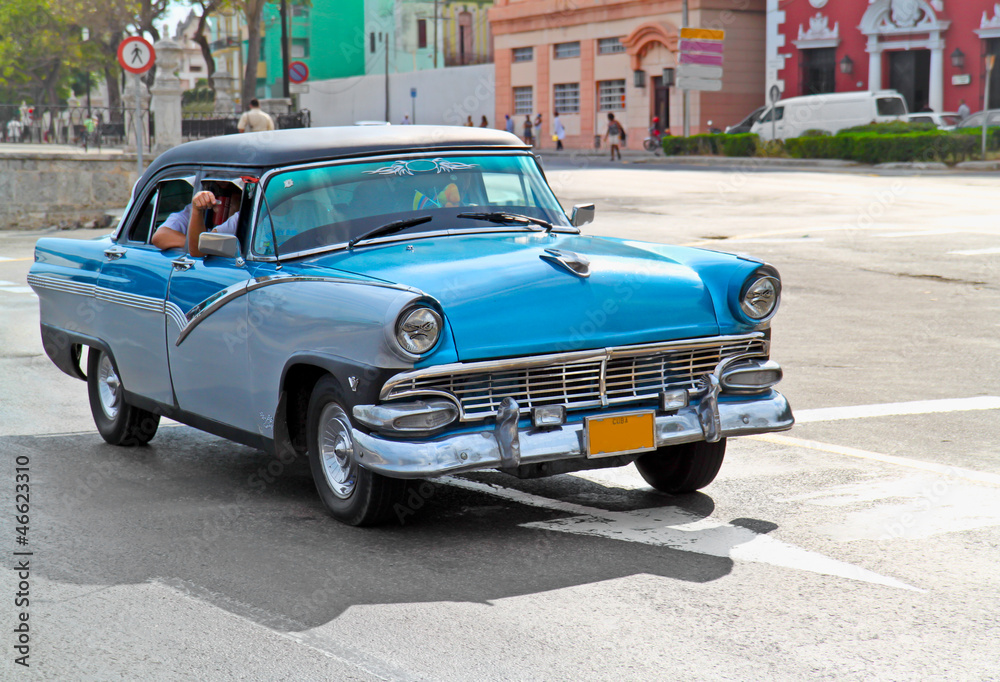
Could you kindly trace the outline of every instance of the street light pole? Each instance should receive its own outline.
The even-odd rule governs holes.
[[[688,90],[682,88],[681,92],[682,98],[683,120],[683,136],[687,138],[690,134],[690,103],[688,94]],[[689,23],[689,15],[688,0],[682,0],[682,28],[687,28]]]
[[[287,99],[290,97],[289,73],[289,40],[287,26],[287,0],[281,0],[280,9],[281,33],[282,73],[283,97]]]
[[[981,145],[982,159],[986,160],[987,142],[987,132],[989,113],[991,74],[995,64],[996,56],[992,54],[986,56],[986,79],[983,108],[983,118],[981,138]]]
[[[390,110],[389,65],[389,32],[386,30],[385,37],[385,116],[384,120],[390,123]]]

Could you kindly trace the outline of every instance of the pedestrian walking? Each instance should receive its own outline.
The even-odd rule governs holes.
[[[489,127],[488,120],[486,115],[483,115],[481,119],[480,128],[485,128]]]
[[[525,143],[530,146],[534,146],[533,126],[530,114],[526,114],[523,124],[523,139]]]
[[[464,125],[466,127],[475,127],[473,120],[471,115],[467,115],[467,120]]]
[[[625,131],[622,125],[615,118],[614,114],[609,112],[607,115],[608,123],[607,129],[604,137],[605,141],[609,143],[611,154],[611,160],[614,161],[617,153],[618,160],[621,160],[620,146],[623,142],[625,137]]]
[[[563,141],[565,137],[565,130],[558,111],[554,112],[554,135],[556,143],[556,150],[563,150]]]
[[[260,109],[259,100],[255,99],[250,100],[250,106],[249,110],[243,113],[237,124],[238,132],[253,132],[270,131],[275,129],[274,122],[270,115]]]
[[[534,121],[534,132],[538,146],[541,147],[544,135],[543,134],[543,117],[541,112],[538,112]]]
[[[515,130],[515,123],[511,118],[509,114],[505,114],[505,128],[506,132],[513,134]]]
[[[406,116],[405,114],[401,122],[401,125],[411,125],[411,123],[409,115],[407,114]]]
[[[969,107],[964,99],[962,99],[958,108],[957,113],[960,120],[964,120],[966,118],[970,115],[971,111]]]

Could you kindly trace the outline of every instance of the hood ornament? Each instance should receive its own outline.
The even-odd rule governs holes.
[[[575,275],[582,278],[588,278],[590,275],[590,260],[585,256],[569,251],[563,251],[555,249],[546,249],[545,254],[541,254],[540,258],[558,265]]]

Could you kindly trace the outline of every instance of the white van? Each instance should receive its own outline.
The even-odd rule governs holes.
[[[908,114],[904,98],[894,90],[820,94],[796,97],[780,100],[766,110],[751,128],[751,132],[757,134],[762,140],[783,139],[797,137],[809,130],[822,130],[833,135],[843,129],[861,125],[899,120]]]

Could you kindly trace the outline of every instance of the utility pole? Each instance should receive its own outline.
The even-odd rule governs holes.
[[[289,54],[289,41],[287,25],[287,0],[281,0],[280,9],[281,33],[282,71],[283,97],[290,98],[289,71],[289,65],[290,61]]]
[[[438,35],[439,13],[439,0],[434,0],[434,52],[433,50],[434,58],[434,68],[438,69]]]
[[[682,96],[683,122],[683,129],[682,133],[684,137],[690,136],[690,104],[688,90],[682,88],[681,92]],[[689,28],[689,17],[688,0],[682,0],[682,28]]]
[[[385,37],[385,116],[384,120],[390,123],[390,105],[389,82],[389,34],[386,30]]]

